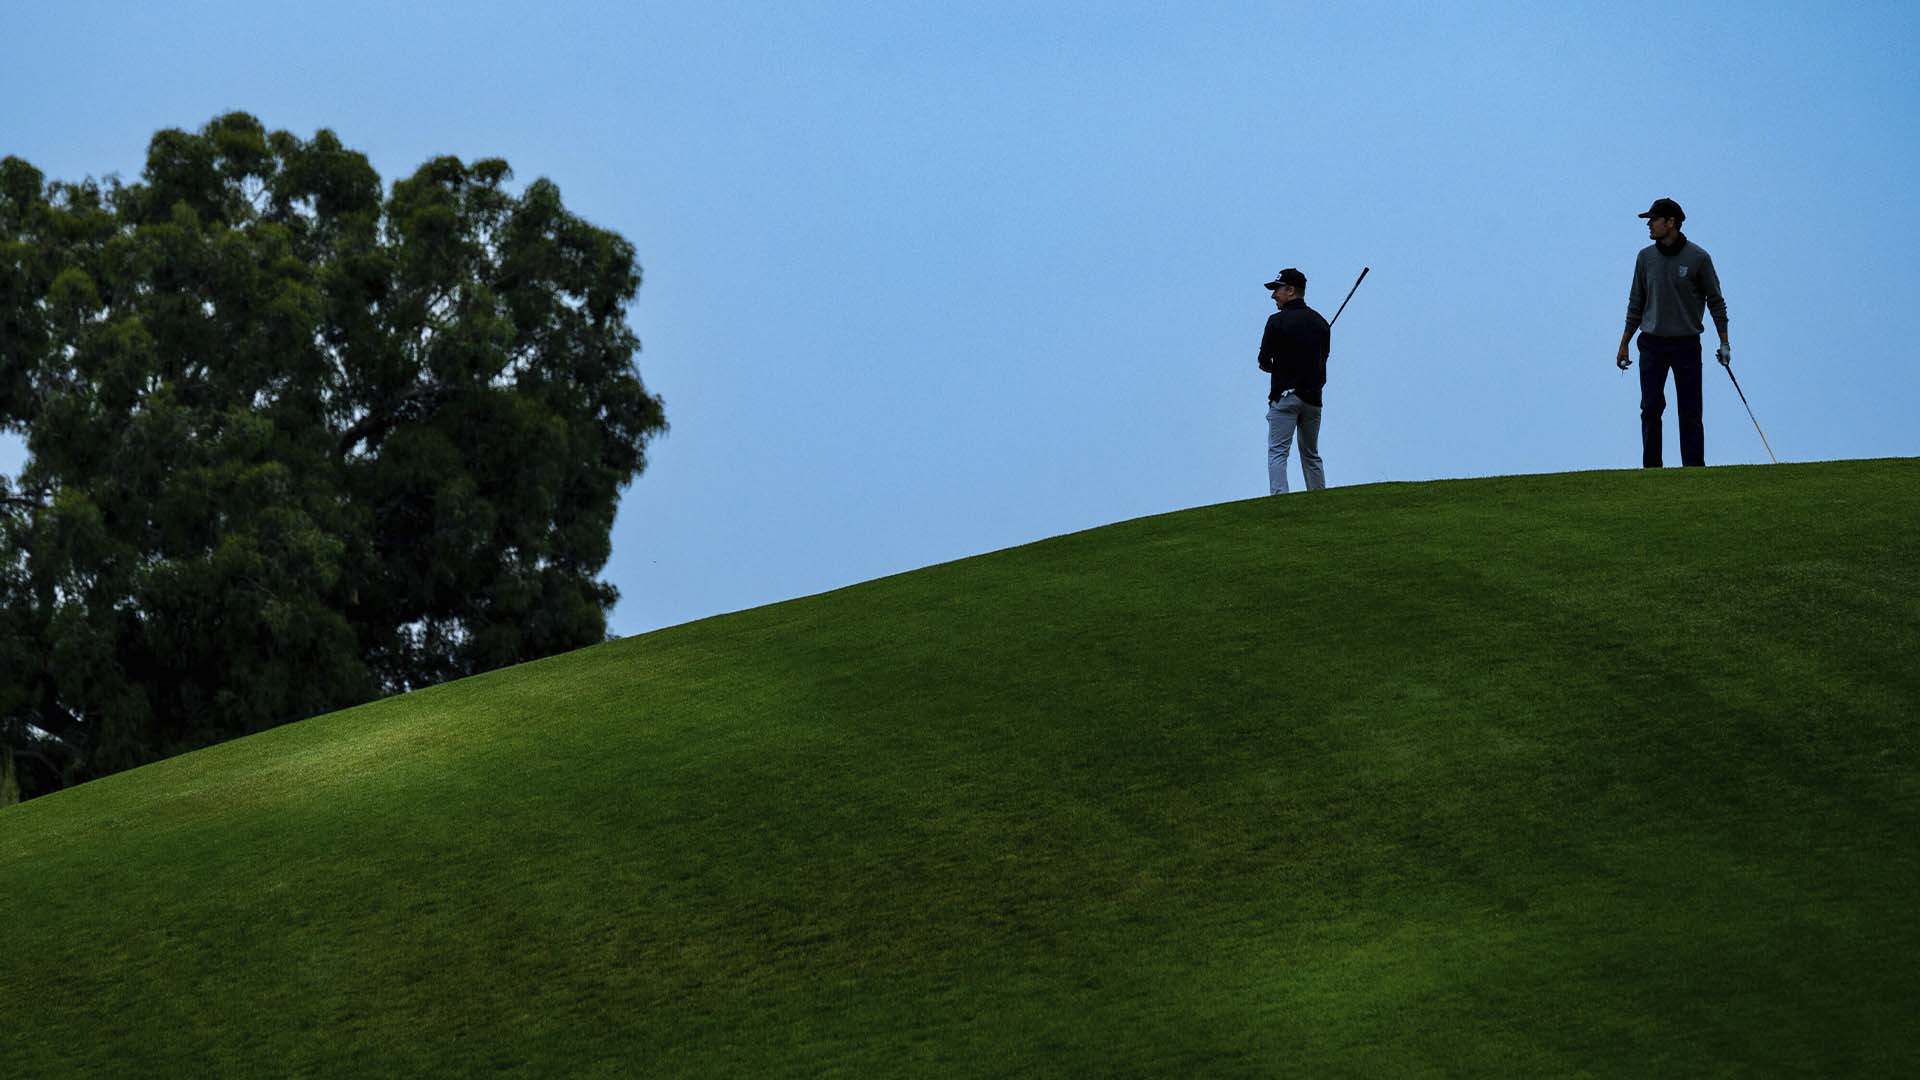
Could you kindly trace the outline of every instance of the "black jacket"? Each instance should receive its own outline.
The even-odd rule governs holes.
[[[1268,319],[1258,357],[1258,368],[1271,373],[1269,400],[1276,401],[1288,390],[1294,391],[1306,404],[1322,405],[1322,389],[1326,381],[1326,364],[1330,348],[1330,329],[1325,319],[1300,299],[1293,299]]]

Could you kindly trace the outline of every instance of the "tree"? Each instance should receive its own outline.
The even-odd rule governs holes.
[[[386,192],[367,160],[324,129],[307,142],[234,112],[196,132],[158,132],[139,182],[51,182],[19,158],[0,160],[0,424],[25,436],[29,457],[17,480],[0,486],[0,739],[16,751],[26,796],[348,704],[599,642],[617,590],[595,577],[607,561],[618,494],[644,469],[646,444],[666,428],[661,402],[645,390],[633,362],[639,345],[624,316],[641,280],[631,243],[570,213],[545,178],[512,195],[505,161],[434,158]]]

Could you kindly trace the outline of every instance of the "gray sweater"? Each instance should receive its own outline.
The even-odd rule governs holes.
[[[1653,243],[1638,252],[1626,316],[1626,328],[1629,333],[1638,328],[1651,335],[1666,337],[1699,336],[1703,330],[1703,307],[1710,307],[1719,335],[1726,337],[1728,322],[1727,311],[1719,280],[1709,253],[1681,235],[1679,244],[1670,252]]]

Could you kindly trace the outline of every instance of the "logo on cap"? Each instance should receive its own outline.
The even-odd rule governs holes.
[[[1287,268],[1278,272],[1273,279],[1262,286],[1270,291],[1284,284],[1301,291],[1305,288],[1307,279],[1303,273],[1297,269]]]

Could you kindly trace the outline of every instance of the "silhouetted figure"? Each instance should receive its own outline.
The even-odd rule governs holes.
[[[1650,468],[1662,467],[1662,423],[1666,402],[1664,391],[1668,370],[1672,371],[1677,402],[1682,465],[1704,466],[1704,440],[1701,345],[1703,308],[1710,308],[1721,343],[1716,355],[1723,366],[1731,363],[1727,310],[1711,256],[1680,231],[1686,215],[1676,201],[1660,197],[1641,218],[1648,219],[1649,237],[1655,242],[1638,253],[1623,334],[1615,363],[1623,370],[1631,366],[1627,345],[1639,329],[1637,344],[1642,363],[1640,372],[1643,466]]]
[[[1297,432],[1304,481],[1308,490],[1320,490],[1326,485],[1318,445],[1330,334],[1328,322],[1303,301],[1307,278],[1299,269],[1287,268],[1266,284],[1278,309],[1267,321],[1258,356],[1259,369],[1270,373],[1268,466],[1271,495],[1288,492],[1287,470],[1291,444]]]

